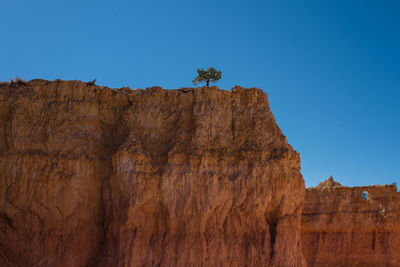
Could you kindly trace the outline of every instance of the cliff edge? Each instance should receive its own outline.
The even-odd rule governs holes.
[[[304,197],[304,182],[300,172],[300,157],[287,142],[276,123],[269,107],[267,95],[258,89],[235,87],[230,91],[220,90],[216,87],[190,88],[167,90],[155,87],[144,90],[111,89],[77,81],[55,81],[33,80],[25,84],[0,83],[0,265],[11,266],[305,266],[300,240],[301,214]]]

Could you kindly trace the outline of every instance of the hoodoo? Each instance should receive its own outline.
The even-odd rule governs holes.
[[[33,80],[15,87],[5,83],[0,84],[0,266],[305,266],[301,245],[301,215],[305,191],[303,178],[300,173],[300,157],[288,143],[275,121],[268,103],[267,95],[258,89],[235,87],[230,91],[220,90],[216,87],[205,87],[182,90],[165,90],[157,87],[133,91],[126,88],[115,90],[78,81],[58,81]],[[381,239],[377,231],[375,248]]]

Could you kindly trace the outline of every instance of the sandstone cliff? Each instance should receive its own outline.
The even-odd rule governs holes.
[[[306,191],[304,208],[302,218],[302,240],[303,250],[308,266],[385,266],[400,267],[400,194],[396,190],[396,186],[391,185],[381,186],[345,187],[333,181],[332,177],[315,188],[308,188]]]
[[[0,265],[9,266],[305,266],[300,241],[301,213],[304,196],[304,182],[300,173],[300,159],[279,129],[269,108],[267,95],[258,89],[232,88],[231,92],[215,88],[189,88],[177,90],[165,90],[156,87],[143,90],[120,89],[116,90],[90,85],[77,81],[54,81],[34,80],[25,84],[0,83]]]

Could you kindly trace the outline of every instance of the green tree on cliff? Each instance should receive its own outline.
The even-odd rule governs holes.
[[[216,83],[221,77],[221,71],[218,71],[212,67],[211,67],[207,70],[201,69],[197,69],[198,76],[194,79],[193,78],[193,83],[196,84],[203,82],[206,82],[206,86],[208,87],[210,82]]]

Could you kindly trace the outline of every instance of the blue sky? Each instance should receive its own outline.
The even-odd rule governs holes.
[[[0,3],[1,14],[0,19],[0,80],[8,80],[16,76],[29,80],[34,78],[91,80],[97,78],[98,84],[115,87],[143,88],[158,85],[168,89],[190,86],[197,67],[213,66],[224,72],[218,87],[228,89],[236,85],[261,88],[269,94],[271,108],[281,129],[302,158],[302,171],[307,186],[314,186],[331,175],[344,185],[364,185],[400,182],[400,104],[400,1],[339,1],[251,1],[247,0],[211,1],[172,0],[112,1],[77,1],[5,0]]]

